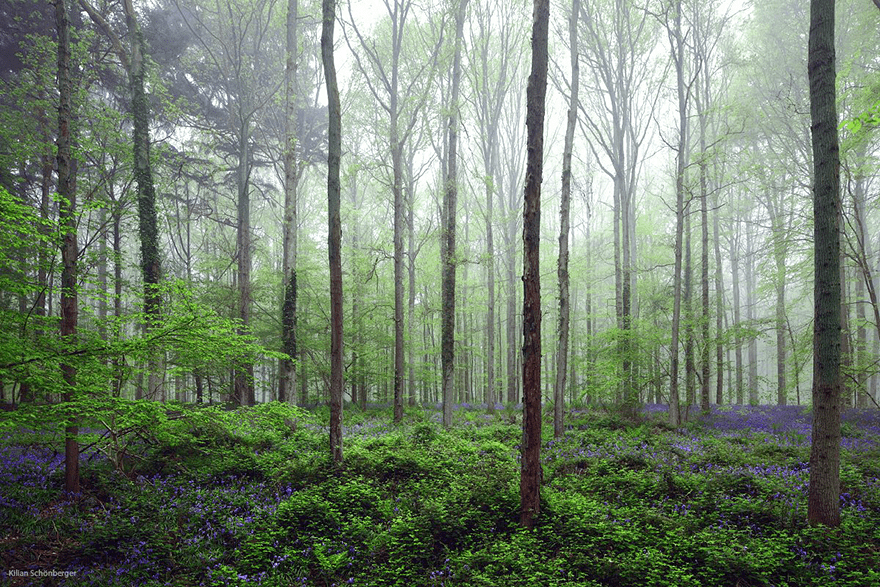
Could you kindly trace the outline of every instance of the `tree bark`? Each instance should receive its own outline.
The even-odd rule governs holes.
[[[837,527],[840,523],[839,497],[840,493],[840,401],[842,387],[840,369],[841,352],[840,275],[839,261],[840,239],[840,194],[838,124],[835,99],[835,85],[836,77],[834,36],[835,0],[811,0],[808,62],[814,178],[813,199],[814,231],[814,306],[813,422],[808,499],[808,519],[810,523]]]
[[[323,0],[322,7],[323,20],[321,39],[322,60],[327,89],[329,125],[328,134],[328,253],[330,274],[331,336],[330,415],[330,444],[332,461],[338,465],[342,463],[343,457],[342,432],[343,358],[343,303],[341,252],[340,183],[341,145],[341,107],[333,51],[333,38],[335,19],[336,0]]]
[[[523,324],[523,431],[520,486],[521,500],[520,523],[527,528],[532,528],[540,511],[540,486],[542,478],[540,459],[541,431],[541,308],[539,258],[541,191],[543,164],[543,138],[548,58],[549,0],[533,0],[532,68],[527,87],[527,163],[524,196],[523,227],[523,281],[524,285]]]
[[[686,208],[684,220],[685,227],[684,244],[684,269],[683,298],[685,326],[685,340],[684,344],[685,366],[686,411],[685,418],[689,413],[690,409],[696,402],[696,363],[694,349],[694,337],[693,279],[692,256],[692,224],[691,217],[688,211],[691,201],[689,198]]]
[[[160,251],[158,241],[158,224],[155,192],[150,157],[150,136],[149,131],[150,117],[149,102],[145,89],[146,63],[143,34],[137,22],[132,0],[125,0],[124,5],[127,26],[131,40],[131,53],[129,82],[132,99],[134,166],[134,175],[137,187],[138,214],[142,272],[144,283],[144,306],[146,331],[150,332],[158,326],[161,310],[161,293],[158,288],[161,272]],[[148,387],[150,396],[158,392],[164,375],[160,372],[162,361],[155,354],[150,360],[150,370]]]
[[[159,245],[156,199],[150,156],[150,114],[149,99],[145,90],[146,68],[145,43],[143,33],[138,23],[132,0],[124,0],[123,8],[130,39],[130,52],[126,53],[122,43],[105,18],[86,0],[79,0],[79,4],[109,39],[116,54],[128,75],[131,100],[133,158],[138,210],[138,218],[143,286],[145,334],[148,334],[158,326],[161,314],[161,294],[159,287],[161,276],[161,255]],[[149,359],[148,396],[161,395],[163,361],[154,348]]]
[[[702,343],[701,364],[701,410],[704,414],[708,414],[710,410],[710,351],[711,347],[710,336],[709,274],[708,188],[706,153],[706,115],[701,107],[699,116],[700,154],[699,170],[701,227],[701,318],[700,322]],[[720,369],[717,374],[720,378]],[[703,104],[697,107],[709,105]]]
[[[238,315],[240,322],[238,329],[238,335],[249,335],[251,310],[251,285],[250,281],[251,261],[250,185],[249,181],[250,169],[250,116],[245,111],[244,107],[240,107],[238,113],[239,130],[238,143],[238,151],[239,161],[237,175],[238,189],[237,212],[237,255]],[[235,367],[234,380],[234,396],[236,404],[252,406],[255,404],[253,363],[244,358],[239,358]]]
[[[751,227],[747,226],[746,239],[746,250],[745,254],[746,262],[745,268],[746,290],[746,322],[752,327],[755,323],[756,317],[755,310],[757,293],[756,288],[756,277],[754,239]],[[759,405],[758,363],[757,340],[756,336],[750,336],[747,352],[749,365],[748,384],[750,405]]]
[[[723,301],[723,293],[724,283],[722,273],[722,263],[720,236],[719,219],[720,202],[716,191],[716,195],[713,199],[715,210],[713,217],[713,232],[715,265],[714,280],[715,284],[716,340],[715,346],[716,350],[716,404],[720,405],[724,403],[723,393],[724,389],[724,346],[722,341],[723,323],[725,316]]]
[[[294,360],[297,354],[297,300],[298,290],[296,266],[297,262],[297,244],[298,238],[297,193],[299,172],[296,154],[297,144],[296,126],[298,97],[296,79],[298,66],[298,0],[288,0],[286,26],[285,103],[285,148],[283,156],[285,201],[284,205],[282,282],[283,286],[282,317],[282,352],[288,356],[279,360],[279,378],[278,401],[295,403],[296,375]]]
[[[443,424],[447,429],[452,424],[452,409],[454,381],[455,353],[454,345],[455,337],[455,319],[456,303],[455,296],[456,252],[457,174],[459,111],[458,103],[460,88],[463,30],[467,0],[459,0],[455,18],[456,33],[453,59],[452,88],[450,99],[447,133],[448,143],[447,158],[448,156],[443,205],[443,225],[441,234],[442,292],[441,343]]]
[[[72,349],[76,346],[78,319],[77,266],[78,247],[76,225],[76,162],[72,154],[73,140],[71,127],[74,119],[73,100],[73,89],[70,38],[70,24],[66,0],[56,0],[56,23],[58,39],[57,57],[59,98],[57,152],[58,192],[60,200],[59,213],[59,224],[61,235],[62,272],[61,281],[61,311],[60,334],[65,345]],[[76,420],[68,420],[65,425],[65,492],[79,493],[79,461],[78,428]],[[66,363],[61,366],[65,385],[63,396],[65,402],[74,401],[77,373],[76,366]]]
[[[569,236],[573,142],[576,124],[580,81],[577,36],[577,24],[580,11],[580,0],[572,0],[572,6],[569,22],[569,34],[571,69],[572,71],[570,100],[564,144],[560,212],[559,254],[558,260],[559,316],[557,338],[557,366],[554,390],[554,437],[561,437],[564,432],[563,412],[564,394],[568,369],[570,316],[569,267]]]
[[[675,18],[671,29],[667,27],[668,35],[676,71],[679,123],[679,140],[678,144],[676,178],[676,226],[674,250],[673,301],[673,310],[670,352],[670,380],[669,423],[673,426],[680,426],[681,420],[679,389],[679,354],[681,323],[683,242],[685,223],[684,182],[687,165],[688,109],[688,96],[684,79],[683,44],[681,29],[681,1],[677,0],[676,5]]]
[[[732,278],[733,316],[735,360],[735,385],[736,403],[740,405],[744,404],[744,385],[742,337],[741,330],[741,301],[739,272],[740,274],[740,220],[736,219],[733,236],[729,239],[730,245],[731,272]]]

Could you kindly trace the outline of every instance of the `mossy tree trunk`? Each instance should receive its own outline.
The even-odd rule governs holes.
[[[811,123],[814,175],[813,200],[814,230],[814,313],[813,419],[808,500],[808,520],[813,524],[840,525],[840,405],[842,385],[840,372],[841,340],[840,226],[840,194],[838,125],[835,98],[835,82],[836,78],[834,36],[835,0],[811,0],[808,69],[810,88]]]

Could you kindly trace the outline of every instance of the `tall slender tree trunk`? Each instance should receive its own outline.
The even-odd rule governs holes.
[[[815,306],[814,327],[813,408],[812,440],[808,497],[808,518],[811,524],[838,526],[840,522],[840,401],[842,388],[840,369],[840,272],[839,268],[840,232],[840,204],[839,151],[835,94],[836,77],[834,36],[835,0],[811,0],[808,69],[810,86],[811,126],[814,174],[814,302]]]
[[[854,296],[856,304],[856,316],[857,322],[855,352],[855,384],[856,390],[855,407],[868,408],[868,374],[870,358],[867,347],[868,340],[866,324],[866,282],[871,279],[863,279],[864,272],[860,271],[855,282],[855,289]],[[870,241],[865,229],[866,225],[865,208],[866,202],[865,177],[861,169],[861,165],[864,160],[864,149],[860,149],[856,155],[858,164],[854,180],[853,201],[857,236],[856,241],[859,249],[855,253],[860,267],[867,267],[873,255],[871,251]]]
[[[708,196],[706,150],[706,128],[705,114],[701,111],[699,116],[700,152],[699,174],[701,215],[701,318],[700,322],[702,343],[701,362],[701,411],[708,415],[710,408],[710,351],[711,347],[710,338],[709,265]]]
[[[685,320],[685,343],[684,347],[685,361],[685,384],[686,390],[687,416],[691,407],[696,403],[696,363],[694,349],[694,328],[693,289],[692,248],[692,235],[691,216],[686,211],[684,220],[685,228],[684,257],[685,255],[683,300]],[[690,200],[686,207],[690,208]]]
[[[494,195],[494,181],[492,185],[486,184],[486,194],[487,268],[487,285],[488,293],[486,327],[487,343],[486,373],[487,389],[487,410],[490,414],[494,413],[497,399],[495,376],[495,293],[495,253],[493,227]],[[492,168],[491,162],[488,167]]]
[[[445,180],[443,206],[443,224],[441,236],[442,286],[441,353],[442,371],[443,425],[448,428],[452,423],[452,404],[454,400],[455,364],[455,320],[456,302],[455,295],[456,279],[456,225],[458,182],[457,174],[459,114],[459,100],[461,69],[461,57],[463,38],[463,30],[467,0],[459,0],[455,18],[456,32],[453,61],[452,84],[447,131],[448,146],[447,155],[447,173]]]
[[[673,297],[673,310],[670,352],[670,380],[669,421],[672,426],[681,425],[681,417],[679,391],[679,354],[681,323],[682,288],[682,269],[685,221],[684,181],[687,164],[688,147],[687,143],[688,131],[688,96],[684,79],[683,44],[681,29],[681,0],[675,2],[674,25],[671,29],[667,29],[676,72],[679,124],[679,138],[676,159],[676,228],[674,250]]]
[[[549,0],[533,0],[532,68],[527,87],[527,155],[523,219],[523,277],[524,291],[523,318],[523,437],[521,445],[520,520],[522,526],[532,528],[540,511],[540,486],[542,479],[540,456],[541,434],[541,308],[539,263],[541,188],[543,168],[543,139],[548,59]]]
[[[327,89],[329,125],[328,134],[328,253],[330,273],[331,339],[330,412],[330,444],[332,460],[337,465],[341,464],[343,459],[342,429],[343,405],[343,302],[341,254],[340,182],[341,146],[341,107],[334,60],[333,43],[336,0],[323,0],[322,9],[323,19],[321,41],[322,60]]]
[[[282,275],[283,289],[282,312],[282,352],[288,356],[279,360],[279,378],[278,401],[295,403],[296,375],[294,360],[297,354],[297,302],[298,290],[296,266],[297,262],[297,244],[298,238],[297,193],[299,174],[296,152],[297,146],[296,126],[298,97],[296,80],[298,65],[298,0],[287,0],[286,40],[285,89],[285,148],[283,156],[285,198],[283,228],[283,258]]]
[[[787,359],[787,350],[786,301],[785,297],[786,283],[786,269],[785,260],[787,247],[783,246],[783,239],[788,238],[782,227],[781,214],[772,214],[771,219],[774,236],[774,257],[776,268],[775,284],[776,288],[776,302],[775,321],[777,356],[777,405],[787,405],[787,381],[786,377]]]
[[[850,299],[846,268],[846,256],[844,247],[840,247],[840,258],[839,262],[841,291],[840,296],[840,319],[841,327],[840,350],[840,368],[843,373],[851,373],[853,368],[853,347],[851,339],[850,318]],[[854,407],[854,395],[855,387],[849,378],[841,376],[841,408]],[[840,225],[845,221],[841,214]]]
[[[507,322],[506,326],[507,358],[506,364],[507,378],[507,403],[513,405],[519,402],[517,395],[518,388],[517,351],[517,324],[518,314],[516,310],[516,275],[515,264],[516,252],[515,247],[511,244],[508,249],[507,268]],[[515,223],[512,219],[509,224]]]
[[[142,270],[144,285],[144,307],[146,332],[151,332],[158,327],[161,311],[161,293],[158,288],[161,274],[161,265],[158,238],[158,223],[155,198],[155,192],[150,157],[150,138],[149,129],[150,119],[149,102],[145,89],[146,64],[143,35],[137,21],[132,0],[125,0],[124,4],[127,24],[131,43],[131,55],[129,81],[132,100],[134,165],[134,175],[137,186],[138,214]],[[160,372],[164,367],[160,356],[154,354],[150,359],[150,370],[148,380],[148,393],[151,397],[164,395],[161,389],[164,374]]]
[[[59,223],[61,238],[62,271],[61,284],[61,312],[60,333],[65,345],[72,349],[76,347],[78,313],[77,276],[77,262],[78,250],[76,224],[76,161],[72,156],[73,139],[71,127],[74,119],[72,71],[70,37],[70,24],[66,0],[56,0],[56,22],[58,41],[57,55],[59,100],[57,149],[58,193],[60,198]],[[75,417],[65,421],[65,492],[79,493],[79,461],[78,426]],[[74,401],[77,372],[76,367],[68,363],[61,366],[65,385],[63,396],[65,402]]]
[[[121,206],[117,203],[116,207],[113,211],[113,246],[114,268],[114,316],[116,320],[114,327],[114,340],[119,341],[122,335],[120,320],[123,314],[122,296],[123,290],[122,215]],[[115,397],[121,397],[124,379],[124,358],[114,357],[112,361],[114,374],[113,393]]]
[[[397,53],[394,54],[395,63],[392,68],[392,85],[390,97],[390,133],[392,166],[393,216],[393,249],[394,295],[394,381],[393,422],[401,422],[403,417],[404,374],[405,367],[404,308],[403,294],[404,290],[403,259],[404,254],[403,239],[403,216],[404,210],[402,160],[402,150],[403,146],[399,137],[398,124],[398,95],[397,80],[398,76]],[[397,27],[398,23],[394,23],[394,34],[399,37],[402,33]]]
[[[79,4],[89,15],[92,20],[109,38],[116,54],[128,74],[133,124],[133,151],[134,177],[136,185],[144,304],[144,331],[147,336],[158,327],[161,317],[161,294],[159,287],[161,276],[161,257],[158,240],[158,221],[155,191],[150,158],[150,116],[149,99],[145,91],[146,68],[145,43],[132,0],[124,0],[123,7],[130,40],[130,50],[127,54],[121,41],[103,16],[85,0],[79,0]],[[153,349],[149,359],[147,397],[163,396],[164,362],[158,351]],[[139,385],[138,392],[143,391]]]
[[[723,393],[724,389],[724,347],[722,334],[725,316],[723,301],[724,282],[722,274],[722,262],[720,238],[719,219],[720,202],[717,193],[713,199],[715,210],[713,217],[713,230],[715,270],[714,274],[715,292],[715,322],[716,332],[715,336],[716,362],[716,404],[720,405],[724,403]]]
[[[730,241],[731,272],[732,278],[733,317],[735,359],[735,383],[736,403],[740,405],[744,404],[744,385],[742,337],[741,330],[741,321],[740,280],[739,276],[740,262],[739,248],[740,236],[740,221],[736,220],[735,232]]]
[[[570,100],[564,144],[560,212],[559,254],[558,261],[559,310],[556,375],[554,390],[554,437],[561,437],[564,432],[563,412],[564,395],[568,371],[569,338],[570,320],[569,263],[569,235],[572,167],[572,154],[579,96],[579,66],[577,36],[577,24],[580,11],[580,0],[573,0],[569,23],[570,58],[572,71]]]
[[[746,284],[746,322],[751,326],[755,325],[756,315],[756,306],[757,302],[754,239],[752,227],[748,226],[746,234],[745,272]],[[749,400],[750,405],[757,405],[759,401],[758,361],[757,338],[753,336],[749,339],[748,350],[749,372],[748,380]]]
[[[238,189],[237,212],[237,256],[238,315],[240,322],[238,331],[239,335],[249,335],[251,310],[251,284],[250,280],[251,262],[250,188],[249,178],[250,172],[250,117],[241,106],[238,112],[239,131],[238,142],[239,161],[237,175]],[[234,368],[234,402],[241,406],[255,404],[253,363],[241,357]]]
[[[408,377],[408,403],[411,407],[416,405],[415,359],[414,355],[415,339],[415,322],[416,276],[415,266],[416,260],[414,214],[414,202],[415,194],[413,174],[413,157],[408,157],[407,214],[407,228],[408,244],[407,248],[408,296],[407,335],[408,343],[407,355]]]

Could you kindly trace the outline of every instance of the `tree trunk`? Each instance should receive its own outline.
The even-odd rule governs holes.
[[[866,282],[870,280],[863,279],[864,271],[860,271],[855,282],[855,293],[857,328],[856,332],[855,369],[855,407],[868,408],[868,373],[870,362],[870,356],[867,348],[868,338],[866,324]],[[861,165],[865,157],[863,148],[856,153],[857,165],[854,181],[853,200],[854,209],[853,214],[856,221],[856,242],[859,250],[854,251],[858,265],[862,268],[867,267],[873,255],[871,251],[870,242],[865,229],[866,225],[865,210],[866,201],[865,178]]]
[[[734,233],[730,240],[730,249],[732,284],[734,341],[735,355],[735,385],[736,403],[740,405],[744,404],[744,385],[742,337],[740,328],[741,322],[740,284],[739,273],[740,257],[739,252],[740,232],[740,223],[737,218]]]
[[[554,392],[554,436],[558,438],[564,434],[563,412],[564,394],[568,369],[570,314],[569,275],[569,234],[571,191],[572,157],[574,134],[576,124],[579,95],[579,66],[577,40],[577,25],[580,8],[580,0],[572,0],[572,9],[569,20],[569,37],[572,74],[570,102],[564,144],[560,212],[559,254],[558,261],[559,310],[556,374]]]
[[[446,174],[443,207],[443,225],[441,234],[442,290],[441,348],[442,378],[443,423],[446,428],[451,427],[454,379],[455,353],[454,347],[455,331],[456,214],[457,200],[457,160],[459,116],[459,100],[461,69],[461,57],[463,38],[463,30],[467,0],[459,0],[458,9],[455,16],[456,30],[452,78],[452,89],[450,99],[448,125],[447,176]]]
[[[541,431],[541,309],[539,261],[541,190],[543,163],[543,139],[548,57],[549,0],[533,0],[532,68],[527,87],[527,163],[524,196],[523,229],[524,262],[523,267],[524,298],[523,311],[523,429],[520,488],[521,498],[520,523],[527,528],[532,528],[540,511],[540,486],[542,479],[540,459]]]
[[[61,311],[60,334],[65,345],[72,350],[76,347],[78,312],[77,277],[77,262],[78,250],[76,224],[76,162],[72,155],[73,139],[71,129],[74,119],[73,102],[73,89],[70,38],[70,24],[66,0],[56,0],[56,23],[58,39],[57,57],[59,101],[57,152],[59,211],[59,226],[61,234],[62,273],[61,282]],[[68,419],[65,425],[65,491],[69,493],[79,493],[79,461],[78,428],[75,419]],[[74,400],[77,371],[72,364],[62,364],[64,383],[63,401],[69,402]]]
[[[754,326],[756,318],[755,309],[757,293],[756,288],[754,237],[751,228],[747,226],[746,239],[746,250],[745,254],[746,262],[745,268],[746,288],[746,319],[749,326]],[[754,406],[759,404],[757,338],[752,336],[749,341],[748,347],[749,375],[748,379],[749,399],[749,404]]]
[[[715,210],[713,217],[713,230],[715,266],[714,279],[715,284],[716,340],[716,405],[724,404],[723,394],[724,390],[724,349],[722,333],[725,314],[723,303],[723,293],[724,283],[722,273],[722,262],[720,238],[719,219],[720,202],[717,193],[713,199]]]
[[[286,34],[285,99],[285,147],[283,158],[285,185],[285,196],[283,230],[283,252],[282,281],[283,285],[281,351],[288,356],[279,360],[279,378],[278,401],[295,403],[296,375],[294,360],[297,354],[297,275],[296,271],[298,230],[297,201],[297,191],[299,175],[296,153],[297,143],[296,126],[298,102],[296,80],[298,60],[298,0],[288,0],[287,7]]]
[[[676,227],[674,251],[673,296],[673,310],[670,352],[670,378],[669,423],[673,426],[680,426],[681,416],[679,396],[679,338],[681,327],[683,239],[685,226],[684,183],[687,165],[688,109],[688,96],[684,79],[683,56],[683,42],[681,30],[681,1],[677,0],[676,4],[674,26],[669,32],[669,38],[676,71],[679,124],[679,139],[676,160],[677,164],[676,175]]]
[[[343,389],[343,315],[341,249],[340,187],[341,141],[341,110],[333,50],[336,0],[323,0],[323,20],[321,40],[321,53],[327,88],[329,125],[328,136],[328,252],[330,275],[330,298],[331,314],[330,319],[331,343],[330,408],[330,442],[332,461],[339,466],[343,459],[342,431]]]
[[[119,202],[113,211],[113,244],[114,266],[114,317],[116,321],[114,325],[114,340],[118,342],[121,338],[122,334],[120,326],[120,320],[123,314],[122,296],[123,292],[123,263],[122,240],[122,212]],[[114,375],[113,390],[114,397],[120,397],[122,392],[124,377],[125,358],[116,356],[112,359]]]
[[[842,387],[840,369],[840,274],[839,265],[840,233],[839,220],[840,216],[839,151],[835,97],[835,58],[834,35],[835,5],[833,0],[811,0],[808,69],[810,86],[811,126],[814,174],[814,302],[815,306],[814,327],[813,408],[812,440],[808,500],[808,518],[811,524],[838,526],[840,522],[839,496],[840,492],[840,399]]]
[[[701,216],[701,316],[700,322],[702,343],[701,364],[701,410],[704,414],[708,414],[710,410],[710,316],[709,293],[709,254],[707,165],[706,160],[706,133],[705,114],[701,110],[699,119],[700,127],[700,157],[699,172]],[[720,377],[720,369],[717,373]]]
[[[392,171],[393,213],[393,260],[394,282],[394,380],[393,421],[399,423],[403,417],[404,371],[405,367],[404,338],[403,292],[404,288],[403,261],[404,252],[403,241],[403,216],[404,200],[403,196],[402,143],[398,135],[398,90],[397,86],[398,70],[397,64],[398,54],[395,50],[392,72],[392,83],[390,99],[390,132]],[[402,32],[396,28],[404,26],[402,22],[393,23],[398,41]]]
[[[689,414],[690,409],[696,402],[696,365],[694,347],[694,330],[693,287],[692,250],[692,237],[691,216],[686,212],[684,217],[685,229],[684,255],[685,257],[683,293],[683,297],[685,324],[685,343],[684,347],[685,361],[686,414],[686,418]],[[688,203],[685,208],[690,208]]]
[[[776,268],[775,284],[776,288],[776,301],[775,324],[777,348],[777,405],[787,405],[787,389],[786,372],[787,354],[785,301],[786,277],[786,271],[785,260],[787,247],[783,246],[784,239],[788,237],[783,230],[781,218],[775,214],[770,217],[773,226],[774,252],[774,257]]]
[[[237,178],[238,186],[237,215],[237,255],[238,315],[240,322],[238,335],[249,335],[251,308],[251,288],[250,277],[251,263],[250,186],[249,182],[250,168],[249,142],[250,138],[250,120],[243,107],[238,111],[239,133],[238,155],[239,159]],[[253,363],[244,358],[239,358],[235,367],[234,380],[234,400],[240,406],[255,404]]]
[[[407,198],[407,227],[408,241],[407,252],[408,262],[407,266],[408,278],[408,296],[407,337],[409,341],[407,361],[408,369],[408,403],[411,407],[416,405],[415,361],[414,355],[415,339],[415,324],[416,276],[415,265],[416,261],[414,215],[414,200],[415,194],[412,165],[413,160],[410,156],[409,163]]]
[[[155,191],[151,167],[149,126],[150,122],[149,102],[145,90],[146,64],[143,35],[138,25],[132,1],[125,0],[124,5],[131,46],[131,57],[129,75],[129,82],[132,99],[134,166],[134,176],[137,187],[138,213],[142,271],[144,286],[145,329],[148,334],[158,326],[161,310],[161,294],[158,288],[161,271]],[[160,370],[164,368],[157,351],[150,357],[150,371],[148,381],[148,389],[151,396],[157,393],[161,396],[161,382],[164,378]]]

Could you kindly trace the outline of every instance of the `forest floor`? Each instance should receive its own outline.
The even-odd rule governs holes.
[[[116,444],[93,431],[96,444],[81,456],[82,491],[70,496],[62,492],[63,457],[46,436],[18,429],[0,440],[0,585],[106,585],[427,586],[671,586],[680,587],[823,586],[880,587],[880,410],[847,411],[843,418],[841,528],[810,527],[806,522],[811,417],[803,407],[721,407],[681,428],[669,429],[660,406],[648,406],[642,423],[628,425],[602,411],[572,410],[564,438],[553,440],[551,424],[544,423],[542,503],[536,529],[527,532],[518,526],[519,488],[517,410],[502,410],[492,417],[477,407],[459,406],[452,429],[443,430],[437,408],[408,408],[403,424],[394,426],[388,407],[345,411],[344,466],[330,464],[326,407],[307,412],[277,405],[236,412],[186,408],[152,427],[123,428]],[[116,457],[117,468],[95,449]]]

